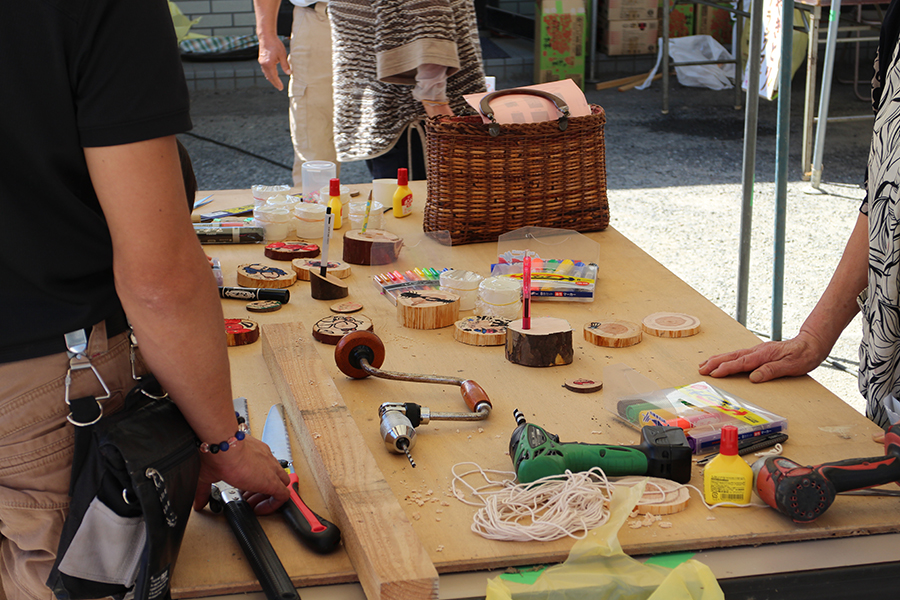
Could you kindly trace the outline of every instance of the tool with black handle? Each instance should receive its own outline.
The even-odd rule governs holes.
[[[536,425],[528,423],[523,415],[516,409],[513,413],[518,425],[511,436],[509,450],[519,482],[529,483],[548,476],[564,475],[565,471],[580,472],[599,466],[607,476],[613,477],[633,475],[657,477],[672,480],[678,483],[686,483],[691,479],[692,453],[683,430],[679,427],[649,426],[642,427],[642,442],[635,446],[623,446],[577,443],[560,443],[559,437]]]
[[[215,512],[224,511],[227,520],[256,576],[268,600],[299,600],[299,596],[275,551],[258,521],[251,506],[245,502],[237,489],[223,481],[212,485],[211,509]]]
[[[894,423],[885,434],[884,441],[885,455],[881,457],[851,459],[811,466],[803,466],[782,456],[759,458],[752,467],[754,474],[754,489],[759,497],[769,505],[798,523],[812,522],[822,515],[833,502],[836,494],[900,481],[900,423]]]

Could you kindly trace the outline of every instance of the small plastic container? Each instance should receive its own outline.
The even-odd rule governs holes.
[[[298,238],[305,240],[319,239],[323,238],[326,209],[325,205],[314,203],[304,202],[294,206],[294,213],[296,220],[296,234]]]
[[[355,230],[361,230],[365,219],[366,207],[367,201],[353,201],[348,204],[350,224],[350,229]],[[383,222],[383,215],[384,207],[381,203],[373,201],[371,207],[367,226],[367,230],[372,229],[381,229]]]
[[[481,316],[500,317],[510,319],[515,319],[521,317],[522,303],[522,284],[519,280],[507,277],[489,277],[480,282],[478,289],[478,293],[475,303],[475,314]]]
[[[284,185],[253,185],[251,189],[254,199],[254,205],[258,207],[266,203],[270,197],[280,194],[285,194],[290,190],[290,186]]]
[[[264,227],[265,231],[265,238],[267,242],[271,242],[284,240],[289,233],[292,219],[292,213],[286,208],[282,208],[275,206],[269,206],[267,204],[254,209],[253,213],[255,225]]]
[[[476,299],[478,295],[479,285],[484,278],[480,275],[472,271],[462,270],[447,270],[440,273],[440,290],[452,293],[460,297],[460,310],[472,310],[475,306]]]
[[[302,193],[304,202],[319,203],[326,204],[328,199],[327,193],[328,193],[327,187],[331,179],[337,176],[336,166],[333,162],[327,161],[306,161],[301,166]],[[321,195],[320,190],[324,187],[326,188],[324,199]]]

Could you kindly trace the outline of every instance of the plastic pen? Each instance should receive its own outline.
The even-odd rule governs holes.
[[[331,232],[332,215],[331,206],[326,207],[326,213],[324,221],[324,227],[323,242],[321,252],[321,257],[320,275],[325,278],[327,274],[328,252],[329,240]]]

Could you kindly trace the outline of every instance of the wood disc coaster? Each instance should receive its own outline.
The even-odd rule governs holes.
[[[247,345],[255,342],[259,339],[260,334],[258,324],[250,319],[227,318],[224,320],[227,340],[228,347]]]
[[[308,281],[310,280],[309,270],[320,270],[322,265],[322,259],[296,259],[292,261],[292,267],[299,280]],[[348,264],[338,261],[333,261],[329,260],[327,264],[326,274],[342,279],[349,277],[351,273],[351,268]]]
[[[312,258],[318,256],[320,252],[320,247],[316,244],[311,243],[304,241],[296,242],[276,242],[266,245],[264,252],[265,256],[271,259],[276,260],[286,261],[305,258]]]
[[[654,313],[644,318],[642,322],[642,328],[644,332],[659,337],[675,338],[688,337],[699,333],[700,329],[700,322],[698,318],[694,316],[681,313],[660,312]]]
[[[574,379],[566,380],[563,386],[571,391],[582,393],[591,393],[601,390],[603,385],[601,381],[588,378],[578,378]]]
[[[247,310],[251,312],[263,313],[266,312],[273,312],[281,309],[283,306],[281,302],[273,300],[260,300],[256,301],[250,302],[246,305]]]
[[[464,344],[476,346],[496,346],[505,344],[507,329],[510,320],[505,318],[484,316],[475,316],[456,321],[454,329],[454,339]]]
[[[334,304],[330,308],[331,311],[337,313],[352,313],[360,311],[364,306],[360,303],[349,301]]]
[[[373,321],[364,315],[343,315],[339,314],[325,317],[316,322],[312,329],[313,337],[320,342],[332,345],[337,345],[341,338],[356,331],[373,331]]]
[[[242,287],[273,288],[287,288],[294,284],[297,280],[297,276],[295,272],[286,270],[278,267],[258,263],[239,265],[237,271],[237,284]]]
[[[405,327],[416,329],[437,329],[453,325],[459,318],[460,297],[452,293],[435,290],[410,290],[397,295],[397,311],[398,321]]]
[[[507,360],[516,364],[533,367],[545,367],[572,364],[574,357],[572,329],[568,322],[562,319],[551,317],[532,317],[529,330],[524,329],[522,319],[511,321],[508,326],[505,352]]]
[[[609,320],[597,321],[585,324],[583,331],[585,340],[597,346],[618,348],[632,346],[642,342],[642,331],[640,326],[633,322],[609,319]]]
[[[690,496],[688,488],[682,484],[662,478],[630,476],[617,479],[616,483],[628,485],[636,485],[643,480],[647,481],[644,492],[635,509],[639,514],[669,515],[684,511],[687,507]]]
[[[346,263],[361,265],[378,265],[391,263],[396,260],[403,245],[403,240],[398,236],[387,231],[376,229],[367,229],[365,233],[360,230],[350,230],[343,235],[343,259]]]

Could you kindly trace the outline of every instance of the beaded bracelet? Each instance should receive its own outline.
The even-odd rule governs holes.
[[[215,444],[211,444],[204,442],[199,444],[199,450],[204,453],[216,454],[220,451],[224,452],[235,446],[237,442],[243,440],[249,431],[249,427],[245,419],[236,412],[235,414],[239,425],[238,429],[234,436],[225,441]]]

